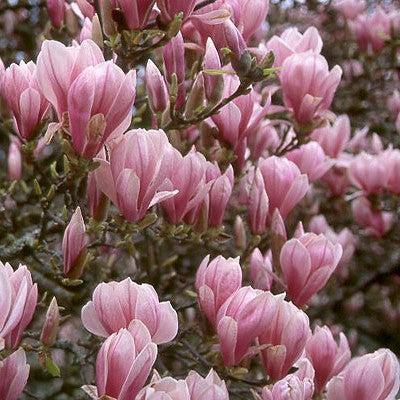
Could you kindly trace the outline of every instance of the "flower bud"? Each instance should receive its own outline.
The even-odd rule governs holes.
[[[340,342],[338,346],[333,337],[331,330],[326,326],[321,328],[317,326],[312,337],[310,337],[306,345],[305,351],[308,358],[311,361],[315,371],[315,379],[314,377],[316,392],[318,393],[322,392],[327,382],[334,376],[339,374],[351,359],[351,353],[347,339],[343,333],[340,333]]]
[[[168,96],[168,91],[165,82],[164,78],[159,70],[152,60],[149,59],[146,68],[146,88],[149,99],[150,106],[153,112],[156,113],[165,111],[168,106],[169,99]]]
[[[217,103],[221,99],[224,82],[223,76],[210,72],[221,70],[222,66],[218,52],[211,38],[208,38],[207,42],[206,47],[203,64],[204,74],[204,81],[206,98],[213,103]],[[211,70],[208,74],[207,70]]]
[[[265,232],[266,228],[268,214],[269,208],[269,199],[264,186],[264,181],[261,173],[259,169],[257,169],[254,175],[254,179],[250,189],[248,203],[248,219],[251,230],[253,234],[261,234]]]
[[[66,8],[65,1],[66,0],[47,0],[46,2],[46,6],[49,17],[52,24],[55,28],[60,28],[63,22]]]
[[[20,180],[22,175],[22,163],[21,148],[21,144],[18,138],[14,136],[10,137],[10,142],[7,161],[8,167],[7,174],[9,180]]]
[[[40,339],[44,345],[49,347],[53,345],[57,337],[58,331],[59,330],[60,316],[59,310],[56,298],[54,296],[49,306],[46,314],[44,323],[42,329]]]
[[[273,282],[272,269],[272,255],[269,251],[264,257],[260,251],[257,247],[252,253],[250,259],[249,267],[250,271],[250,278],[253,284],[252,286],[257,289],[269,291],[270,290]]]
[[[198,299],[201,310],[210,322],[215,326],[217,313],[225,301],[235,292],[241,287],[242,281],[242,271],[239,262],[239,258],[234,259],[230,258],[229,259],[219,256],[210,262],[210,256],[206,256],[203,260],[199,267],[197,272],[195,285],[198,293]]]
[[[74,213],[64,233],[62,244],[62,248],[64,264],[64,275],[73,279],[78,279],[82,275],[85,259],[86,261],[86,250],[88,242],[88,239],[85,232],[85,224],[82,216],[80,207],[78,207]]]
[[[236,216],[235,222],[234,225],[234,234],[236,248],[243,249],[246,247],[246,232],[242,218],[240,216]]]

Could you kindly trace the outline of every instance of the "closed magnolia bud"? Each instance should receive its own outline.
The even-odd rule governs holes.
[[[163,56],[165,71],[165,75],[168,82],[172,85],[174,80],[175,75],[177,82],[177,96],[176,105],[179,109],[184,105],[186,92],[184,84],[185,80],[185,66],[186,68],[185,58],[184,40],[180,31],[176,36],[171,39],[163,48]]]
[[[97,14],[96,13],[92,19],[92,33],[91,37],[94,42],[101,48],[103,48],[104,44],[103,43],[103,37],[101,25],[100,20]]]
[[[87,190],[87,198],[88,206],[90,214],[95,220],[100,221],[104,221],[107,217],[109,205],[109,200],[106,196],[100,189],[97,183],[96,178],[94,172],[88,173]]]
[[[56,340],[59,328],[60,318],[59,308],[55,297],[54,296],[49,306],[46,314],[44,323],[42,329],[40,339],[43,344],[47,346],[52,346]]]
[[[107,37],[111,37],[117,33],[116,27],[114,21],[112,17],[112,11],[111,0],[99,0],[100,15],[103,29],[104,33]]]
[[[217,71],[221,70],[222,66],[218,52],[211,38],[208,38],[207,41],[203,64],[204,74],[204,79],[205,93],[207,100],[216,103],[221,99],[222,95],[224,82],[223,75],[219,75]]]
[[[229,259],[219,256],[210,262],[210,256],[206,256],[203,260],[199,267],[197,272],[195,285],[198,293],[198,299],[201,310],[210,322],[215,326],[217,313],[225,301],[235,292],[241,287],[242,281],[242,271],[239,262],[239,258],[234,259],[230,258]]]
[[[164,78],[156,65],[149,58],[146,68],[146,88],[149,99],[150,107],[154,113],[162,112],[166,110],[168,106],[169,100],[168,92]]]
[[[241,34],[237,28],[232,21],[233,20],[227,19],[221,26],[222,31],[225,38],[225,43],[228,48],[232,51],[237,61],[239,61],[246,48],[246,44]]]
[[[334,376],[339,374],[351,359],[351,353],[347,339],[343,333],[340,333],[340,341],[339,346],[334,339],[331,330],[326,326],[321,328],[317,326],[313,334],[309,339],[306,345],[305,351],[308,358],[311,362],[315,371],[315,388],[317,393],[321,393],[323,390],[327,382]]]
[[[8,150],[7,167],[8,167],[7,171],[8,179],[13,181],[14,180],[20,180],[22,175],[22,163],[21,148],[21,144],[18,138],[13,135],[10,139],[9,152]]]
[[[80,29],[78,17],[77,16],[73,10],[71,6],[67,5],[66,7],[65,14],[65,26],[70,36],[75,37],[77,36]]]
[[[197,76],[188,95],[185,110],[185,116],[189,119],[195,115],[197,110],[204,106],[205,102],[205,97],[204,78],[203,73],[200,72]]]
[[[47,0],[46,3],[47,10],[50,20],[52,24],[55,28],[60,28],[64,19],[65,11],[66,7],[65,0]]]
[[[64,264],[64,275],[73,279],[78,279],[82,275],[84,263],[86,258],[86,248],[88,243],[88,239],[85,232],[85,225],[80,208],[79,206],[74,213],[64,233],[62,244],[62,248]]]
[[[234,225],[234,234],[236,248],[243,249],[246,247],[246,231],[243,220],[240,216],[236,216],[235,222]]]
[[[250,259],[249,267],[250,273],[250,277],[254,288],[262,290],[270,290],[273,282],[271,252],[268,252],[264,257],[260,251],[257,247],[252,253]]]
[[[253,182],[250,189],[248,201],[248,220],[251,230],[253,234],[261,234],[265,232],[267,226],[267,222],[269,207],[269,199],[267,193],[265,189],[264,182],[262,175],[259,169],[257,169],[254,174]]]

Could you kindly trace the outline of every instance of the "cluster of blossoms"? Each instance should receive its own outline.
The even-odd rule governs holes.
[[[56,351],[68,349],[83,366],[89,361],[93,370],[80,385],[87,395],[100,400],[226,400],[237,397],[231,382],[249,382],[256,400],[395,400],[400,386],[400,367],[396,354],[385,348],[352,357],[350,336],[346,337],[341,327],[309,317],[308,311],[323,301],[323,291],[331,277],[337,285],[349,275],[349,267],[360,239],[345,223],[339,229],[329,225],[319,193],[323,192],[328,200],[343,199],[362,237],[384,240],[396,224],[400,192],[400,150],[365,127],[352,134],[350,117],[333,113],[332,104],[342,78],[342,67],[329,65],[323,54],[323,40],[316,26],[301,31],[292,26],[271,36],[265,34],[269,0],[98,0],[46,0],[54,38],[43,40],[36,60],[0,67],[0,94],[11,122],[7,162],[8,190],[0,192],[5,212],[22,207],[23,200],[13,194],[18,182],[26,197],[38,198],[40,226],[30,230],[17,255],[23,261],[26,248],[35,253],[31,264],[45,264],[45,271],[21,265],[14,270],[9,263],[0,263],[0,400],[16,400],[24,396],[31,363],[38,363],[57,377],[57,361],[68,369],[68,360]],[[344,17],[362,52],[378,53],[399,36],[400,12],[394,8],[367,10],[364,1],[339,0],[332,7]],[[171,273],[169,268],[181,255],[183,245],[192,240],[204,258],[198,267],[197,257],[185,254],[185,261]],[[177,357],[165,366],[162,355],[172,348],[187,347],[192,359],[184,362]],[[186,337],[195,327],[210,344],[205,356]],[[173,259],[160,261],[153,247],[162,246],[165,238],[174,240]],[[397,89],[387,104],[400,130],[400,97]],[[34,321],[49,292],[54,296],[43,319]],[[73,36],[67,45],[55,39],[65,28]],[[38,168],[51,152],[54,158],[46,173]],[[176,292],[168,292],[181,272],[183,284]],[[206,378],[194,370],[196,361],[208,369]],[[183,295],[193,299],[189,306],[175,306]],[[71,330],[79,330],[77,343],[66,347],[65,340],[73,342]],[[131,258],[132,270],[120,264],[124,254]],[[74,323],[64,325],[64,304]],[[32,176],[32,191],[26,187],[25,176]],[[144,271],[141,250],[150,266]],[[84,356],[75,351],[75,346],[86,349]],[[29,355],[25,352],[39,353],[38,361]],[[243,370],[256,380],[245,380]],[[28,332],[29,324],[39,332]]]

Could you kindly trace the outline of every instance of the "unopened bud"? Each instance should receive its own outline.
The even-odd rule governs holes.
[[[54,296],[51,302],[46,313],[45,320],[42,329],[41,333],[40,340],[43,344],[49,347],[53,345],[57,337],[59,326],[60,319],[60,315],[58,306],[57,301]]]
[[[62,248],[64,264],[64,275],[68,277],[68,278],[77,279],[82,275],[84,265],[86,258],[86,249],[88,241],[85,231],[85,227],[80,208],[78,207],[72,217],[70,222],[65,230],[62,244]]]
[[[235,244],[238,249],[245,249],[246,247],[246,232],[242,218],[238,215],[235,220],[234,228],[234,232]]]
[[[149,101],[152,111],[156,113],[165,111],[168,106],[169,99],[168,98],[168,92],[164,78],[159,70],[152,60],[148,60],[146,68],[146,85],[147,93],[149,97]]]
[[[185,109],[185,116],[189,119],[193,117],[198,109],[204,105],[205,96],[204,83],[204,78],[202,73],[199,73],[196,78],[189,94]]]
[[[13,136],[10,142],[7,163],[8,161],[8,176],[9,180],[14,180],[16,181],[21,179],[22,173],[22,163],[21,148],[21,144],[18,138]]]
[[[114,21],[113,22],[112,11],[112,7],[110,1],[111,0],[99,0],[100,15],[103,29],[104,33],[107,37],[111,37],[115,35],[117,33]]]

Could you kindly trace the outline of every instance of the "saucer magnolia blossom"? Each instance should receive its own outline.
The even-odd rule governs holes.
[[[327,400],[394,400],[398,392],[400,385],[400,366],[396,355],[387,349],[379,349],[378,351],[353,359],[341,373],[330,381],[327,386]]]
[[[207,162],[204,156],[199,152],[194,149],[185,156],[182,156],[180,152],[173,148],[168,167],[166,184],[163,186],[165,191],[177,191],[176,195],[167,199],[162,202],[161,206],[169,223],[174,224],[180,223],[188,213],[197,207],[205,198],[213,181],[206,183],[206,178]]]
[[[167,377],[161,378],[159,374],[155,371],[153,376],[149,385],[146,386],[140,391],[135,400],[190,400],[189,390],[187,384],[185,380],[177,380],[171,377]]]
[[[296,164],[302,173],[307,175],[310,182],[314,182],[319,179],[329,170],[332,165],[332,161],[327,158],[323,150],[319,144],[315,141],[311,141],[304,145],[300,146],[300,148],[291,151],[286,154],[287,158]]]
[[[190,371],[186,379],[186,382],[188,387],[191,400],[229,400],[229,394],[224,381],[220,379],[216,372],[211,369],[205,379],[195,371]]]
[[[142,322],[135,320],[129,325],[128,329],[122,329],[108,337],[101,347],[96,360],[96,384],[99,397],[104,396],[109,396],[117,400],[135,400],[136,396],[143,387],[151,371],[157,356],[157,346],[151,341],[151,337],[146,327]]]
[[[385,235],[392,227],[395,219],[394,213],[386,211],[375,210],[372,205],[370,201],[365,197],[360,197],[352,202],[352,211],[355,222],[357,223],[365,229],[367,233],[373,235],[377,237],[381,237]]]
[[[311,400],[313,393],[313,388],[309,382],[300,380],[297,376],[290,376],[277,382],[271,389],[265,387],[262,392],[262,400]]]
[[[322,392],[327,382],[334,376],[338,375],[348,363],[351,358],[351,353],[347,339],[343,333],[339,335],[339,346],[334,339],[331,330],[326,326],[320,327],[316,326],[314,333],[309,339],[305,348],[306,354],[313,366],[315,371],[315,377],[314,379],[316,391],[318,393]]]
[[[27,363],[25,351],[21,348],[16,351],[4,359],[0,360],[0,398],[3,400],[16,400],[20,399],[28,380],[30,367]]]
[[[217,318],[217,329],[223,361],[226,366],[231,366],[238,365],[245,356],[252,355],[251,346],[260,331],[261,322],[268,319],[273,319],[276,312],[276,307],[277,299],[269,292],[265,292],[246,286],[233,293],[218,311]]]
[[[238,257],[235,259],[231,258],[227,259],[221,256],[219,256],[210,262],[210,255],[204,258],[197,271],[195,285],[198,295],[198,300],[201,310],[210,322],[215,326],[217,313],[226,300],[242,286],[242,272]]]
[[[297,238],[291,239],[283,245],[280,255],[280,263],[284,279],[287,285],[287,292],[290,299],[299,307],[307,303],[315,293],[322,289],[336,268],[342,256],[343,251],[340,244],[334,244],[327,239],[324,235],[316,235],[312,233],[307,233]]]
[[[139,320],[144,323],[150,333],[153,342],[159,344],[169,342],[176,336],[178,329],[178,323],[177,314],[169,302],[159,302],[158,295],[152,286],[147,284],[138,284],[128,278],[121,282],[100,283],[93,292],[93,300],[88,302],[82,309],[82,322],[85,328],[92,333],[99,336],[106,337],[113,333],[117,332],[122,328],[127,328],[133,320]]]
[[[40,91],[36,75],[36,65],[31,61],[26,64],[23,60],[18,64],[13,64],[5,70],[0,81],[0,93],[4,98],[8,107],[13,115],[18,136],[24,141],[29,140],[35,135],[38,127],[46,113],[49,105]]]
[[[306,314],[291,303],[284,300],[279,296],[275,296],[274,301],[275,305],[275,309],[271,316],[269,308],[262,313],[258,339],[259,344],[265,348],[261,350],[261,358],[265,369],[268,375],[274,380],[282,379],[297,360],[301,357],[308,339],[311,335],[309,324],[309,320]]]
[[[309,188],[309,184],[307,175],[301,173],[298,167],[291,161],[285,158],[274,156],[259,160],[259,166],[264,182],[265,188],[269,201],[269,214],[271,217],[277,207],[283,219],[285,219],[294,207],[300,202],[307,192]]]
[[[315,27],[309,27],[303,34],[299,32],[297,28],[288,28],[279,36],[274,35],[266,44],[267,49],[273,52],[274,56],[274,66],[280,67],[287,58],[293,54],[305,52],[311,50],[317,54],[321,53],[323,43],[318,31]]]
[[[12,267],[8,263],[4,264],[0,262],[0,342],[4,339],[6,347],[15,348],[19,345],[24,331],[31,321],[33,317],[37,303],[38,291],[37,285],[33,284],[31,274],[25,265],[21,265],[14,271]]]
[[[63,113],[68,110],[68,93],[72,84],[77,77],[85,68],[104,62],[103,54],[100,48],[91,40],[85,40],[78,46],[71,46],[67,47],[58,41],[52,40],[45,40],[42,45],[37,61],[37,78],[40,90],[43,95],[53,106],[56,111],[59,122],[61,122],[63,117]]]
[[[172,197],[178,193],[174,186],[168,187],[168,176],[172,171],[173,160],[175,150],[171,146],[165,133],[161,130],[149,130],[139,129],[129,131],[112,143],[109,150],[109,159],[99,158],[100,166],[94,173],[98,188],[117,206],[119,210],[128,221],[135,222],[144,218],[149,208],[156,204]]]
[[[365,153],[361,153],[353,159],[349,167],[349,175],[350,179],[355,186],[363,191],[365,195],[380,193],[386,185],[389,177],[387,170],[388,169],[386,164],[387,156],[384,152],[377,155],[372,155]]]
[[[319,143],[322,148],[327,156],[334,158],[338,158],[341,153],[345,150],[350,140],[351,133],[351,129],[349,117],[346,115],[342,115],[337,118],[332,126],[327,126],[314,130],[311,136],[313,140]]]
[[[82,156],[89,159],[95,157],[107,141],[123,134],[130,125],[136,92],[136,73],[132,70],[125,75],[123,71],[111,61],[107,61],[94,66],[87,67],[77,78],[69,89],[68,98],[69,130],[75,151]]]
[[[350,19],[350,20],[355,18],[359,15],[365,10],[366,6],[365,0],[335,0],[333,3],[333,7],[342,14],[348,19]]]
[[[316,117],[328,110],[331,105],[336,90],[341,80],[342,71],[340,67],[336,65],[330,72],[327,61],[323,56],[312,51],[302,52],[304,53],[293,54],[283,62],[280,78],[283,93],[283,97],[285,105],[293,110],[294,117],[297,122],[301,124],[308,124]]]

